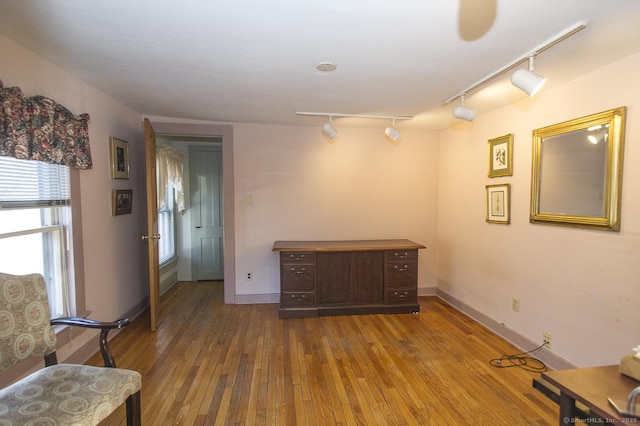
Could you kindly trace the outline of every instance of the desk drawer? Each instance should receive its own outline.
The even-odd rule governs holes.
[[[299,292],[283,292],[281,296],[281,307],[308,307],[315,306],[315,293]]]
[[[315,290],[315,264],[305,264],[301,263],[295,264],[288,263],[281,265],[281,285],[283,291],[300,291],[307,290],[311,291]]]
[[[408,262],[386,262],[385,267],[384,278],[386,287],[394,287],[417,286],[417,279],[418,271],[417,262],[406,261]]]
[[[315,263],[315,252],[281,252],[280,257],[281,263],[296,263],[300,262],[305,263]]]
[[[397,290],[387,290],[385,294],[385,304],[416,304],[418,301],[417,294],[417,290],[413,289],[399,289]]]
[[[386,250],[385,253],[385,261],[389,262],[392,261],[402,261],[406,260],[417,261],[418,257],[418,250]]]

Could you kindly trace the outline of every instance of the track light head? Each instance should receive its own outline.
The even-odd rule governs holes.
[[[387,127],[385,130],[385,135],[389,138],[394,142],[398,142],[401,138],[401,134],[395,127],[395,117],[392,122],[392,126]]]
[[[514,72],[511,78],[512,84],[531,96],[533,96],[543,87],[547,80],[546,78],[538,75],[533,72],[534,67],[533,66],[534,57],[532,55],[529,59],[529,70],[521,69]]]
[[[337,130],[332,126],[331,122],[331,118],[330,117],[330,121],[324,124],[323,124],[322,128],[323,132],[330,140],[334,140],[337,136]]]
[[[460,100],[461,98],[461,104],[454,108],[453,112],[453,116],[457,118],[472,122],[476,116],[476,110],[470,107],[464,106],[464,95],[461,95]]]
[[[462,105],[458,105],[460,106],[455,107],[453,111],[453,113],[454,117],[468,121],[473,121],[475,118],[476,114],[476,110],[473,108]]]
[[[390,126],[385,129],[385,135],[390,138],[393,142],[397,142],[401,139],[401,135],[400,132],[394,127]]]
[[[512,84],[520,89],[526,93],[530,96],[534,96],[543,86],[546,83],[547,79],[536,74],[530,71],[523,69],[519,69],[513,73],[511,78]]]

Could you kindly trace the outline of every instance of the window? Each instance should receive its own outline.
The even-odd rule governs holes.
[[[163,207],[158,212],[158,232],[161,236],[159,243],[159,263],[162,265],[168,262],[176,257],[175,242],[175,204],[172,187],[168,187],[166,192],[168,195]]]
[[[47,283],[50,306],[52,317],[69,315],[69,286],[71,280],[67,271],[67,261],[71,256],[71,206],[70,173],[68,167],[29,160],[20,160],[8,157],[0,157],[0,271],[12,274],[42,273]]]
[[[180,212],[184,210],[183,176],[183,166],[182,162],[185,154],[181,151],[174,148],[168,145],[164,144],[156,148],[158,204],[158,232],[161,236],[159,243],[159,262],[161,266],[176,258],[176,232],[175,228],[176,216],[176,212]]]

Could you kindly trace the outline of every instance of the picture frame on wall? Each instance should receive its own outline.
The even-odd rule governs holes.
[[[486,203],[487,208],[486,215],[486,222],[491,223],[506,224],[510,224],[510,200],[511,184],[497,184],[495,185],[486,185],[486,194],[487,198]]]
[[[132,211],[132,190],[113,190],[112,199],[112,215],[115,216],[125,214],[130,214]]]
[[[114,179],[129,179],[129,153],[128,142],[112,137],[110,139],[111,178]]]
[[[513,173],[513,134],[508,134],[506,135],[492,139],[488,141],[489,157],[489,170],[488,175],[490,178],[504,176],[511,176]]]

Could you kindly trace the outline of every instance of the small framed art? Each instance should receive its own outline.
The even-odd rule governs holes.
[[[490,178],[502,176],[511,176],[513,173],[513,134],[509,134],[488,141],[489,153],[489,170],[488,175]]]
[[[124,214],[128,214],[132,212],[132,190],[113,190],[112,201],[112,215],[115,216]]]
[[[129,179],[129,155],[128,142],[112,137],[110,139],[111,178],[114,179]]]
[[[490,223],[509,224],[510,222],[510,194],[511,184],[499,184],[495,185],[486,185],[487,203],[487,210],[486,221]]]

